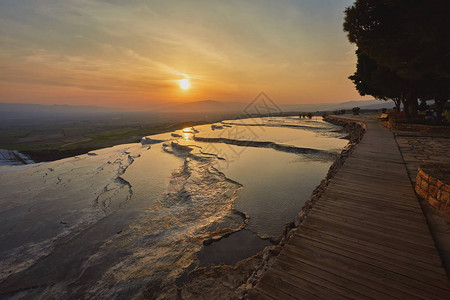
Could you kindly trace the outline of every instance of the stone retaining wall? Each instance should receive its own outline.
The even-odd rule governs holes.
[[[337,125],[338,125],[343,127],[345,131],[349,133],[349,137],[351,144],[355,144],[359,142],[366,131],[367,130],[367,126],[364,122],[357,120],[350,119],[339,117],[333,116],[329,116],[324,118],[323,117],[324,121]]]
[[[418,172],[416,179],[415,190],[418,195],[429,202],[432,206],[441,211],[445,213],[450,215],[450,186],[438,175],[442,175],[441,168],[435,165],[432,166],[427,165],[419,167]]]
[[[420,124],[416,124],[398,123],[391,119],[387,122],[383,123],[385,127],[391,130],[408,131],[416,132],[431,133],[449,133],[450,131],[450,127],[448,126],[433,126]]]

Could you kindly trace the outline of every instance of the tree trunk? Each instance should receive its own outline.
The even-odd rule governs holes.
[[[400,112],[401,110],[401,99],[399,98],[394,98],[392,99],[395,105],[397,112]]]
[[[409,103],[405,97],[403,96],[403,92],[401,96],[401,101],[403,105],[403,109],[405,116],[406,120],[409,121],[411,120],[411,117],[409,111]]]
[[[411,120],[413,120],[417,119],[418,113],[418,100],[416,96],[412,93],[408,93],[407,96],[407,101],[409,105],[409,113]]]

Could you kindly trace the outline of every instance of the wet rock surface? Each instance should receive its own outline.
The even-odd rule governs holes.
[[[18,165],[31,164],[35,162],[29,157],[29,156],[19,152],[20,151],[14,150],[0,149],[0,166],[7,165]]]
[[[240,261],[235,266],[225,265],[199,268],[189,274],[187,282],[180,288],[174,286],[165,290],[159,295],[158,299],[215,299],[237,299],[242,290],[245,288],[247,280],[261,264],[263,257],[261,253],[251,257]],[[146,295],[144,293],[144,300]]]

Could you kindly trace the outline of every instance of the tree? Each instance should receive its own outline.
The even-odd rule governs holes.
[[[402,88],[401,95],[396,97],[401,99],[405,107],[405,112],[409,112],[412,118],[417,115],[418,99],[426,100],[435,99],[439,121],[444,106],[450,96],[450,31],[447,20],[447,10],[448,0],[357,0],[352,6],[346,9],[344,29],[348,34],[349,41],[356,44],[362,60],[371,60],[375,65],[371,67],[369,81],[365,73],[357,71],[352,79],[355,83],[359,91],[368,89],[368,93],[374,93],[379,97],[385,97],[392,98],[391,89],[383,87],[393,81]]]
[[[357,68],[355,73],[351,76],[349,78],[355,85],[360,95],[364,96],[366,95],[370,95],[379,100],[385,100],[392,99],[394,102],[398,111],[400,111],[400,105],[402,101],[404,103],[405,113],[408,119],[410,115],[408,110],[409,106],[405,101],[404,95],[406,94],[407,86],[407,82],[398,76],[392,71],[389,68],[378,65],[376,61],[372,59],[365,53],[358,49],[356,52],[357,58]]]
[[[395,70],[401,77],[420,79],[425,74],[435,74],[441,77],[450,77],[450,59],[449,55],[450,43],[450,26],[448,26],[448,0],[356,0],[354,5],[346,9],[346,15],[344,25],[344,29],[348,34],[350,42],[357,44],[358,48],[383,65]]]

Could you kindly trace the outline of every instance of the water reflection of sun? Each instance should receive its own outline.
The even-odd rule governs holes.
[[[190,137],[192,133],[193,133],[191,128],[185,128],[181,131],[183,132],[183,137],[185,140],[189,140]]]

